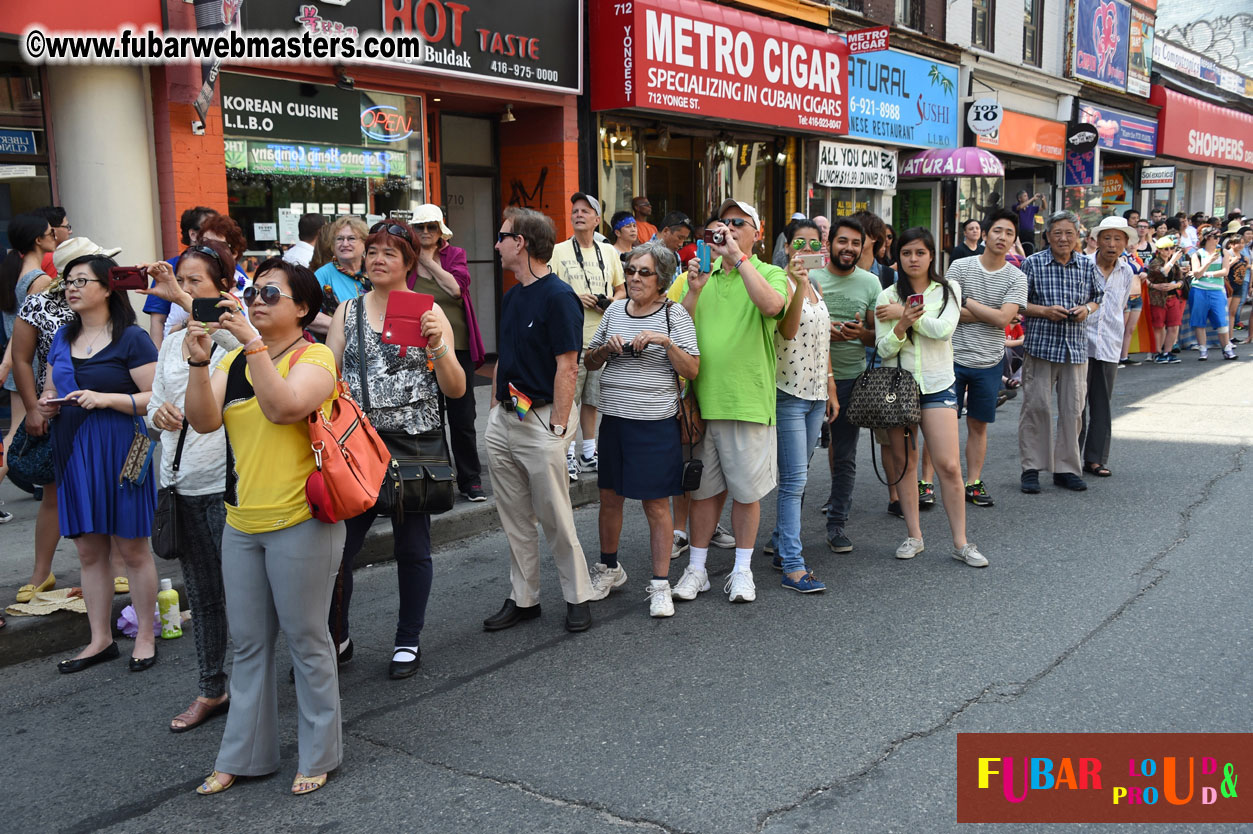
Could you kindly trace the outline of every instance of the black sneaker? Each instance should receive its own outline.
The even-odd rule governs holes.
[[[1056,486],[1060,486],[1073,491],[1083,491],[1087,489],[1087,484],[1081,477],[1073,473],[1054,473],[1053,477],[1053,481]]]
[[[827,542],[832,552],[839,553],[846,553],[853,551],[853,543],[846,536],[842,527],[837,527],[827,537]]]
[[[461,491],[463,495],[469,502],[485,502],[487,499],[483,489],[480,484],[473,484]]]
[[[903,511],[899,501],[891,501],[887,508],[887,513],[903,519],[904,518]]]
[[[966,500],[976,506],[988,507],[995,506],[983,481],[979,481],[965,484],[965,494]]]
[[[1142,360],[1136,360],[1129,357],[1120,361],[1122,366],[1138,366],[1142,364]]]
[[[1021,478],[1021,492],[1028,494],[1039,494],[1041,490],[1039,482],[1038,470],[1032,469],[1022,471]]]

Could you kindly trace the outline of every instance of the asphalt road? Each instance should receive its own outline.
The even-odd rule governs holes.
[[[1248,731],[1253,725],[1248,527],[1253,406],[1253,362],[1199,364],[1187,353],[1181,366],[1128,368],[1117,379],[1113,476],[1079,495],[1051,488],[1034,497],[1017,492],[1016,400],[992,427],[988,482],[998,506],[970,511],[970,531],[992,565],[977,571],[950,558],[944,514],[938,507],[923,518],[928,550],[909,563],[891,558],[904,524],[882,512],[887,501],[863,454],[850,533],[855,552],[837,557],[820,545],[827,468],[816,464],[804,518],[811,567],[829,585],[826,594],[802,596],[780,588],[777,574],[757,555],[758,602],[731,606],[719,592],[732,554],[711,553],[714,589],[663,621],[647,617],[646,526],[638,510],[629,516],[621,550],[630,581],[593,610],[596,625],[584,635],[567,635],[555,570],[545,565],[542,619],[493,635],[480,629],[508,593],[504,536],[494,530],[436,553],[436,583],[423,636],[423,672],[406,682],[385,679],[396,606],[393,565],[359,570],[353,610],[356,657],[341,673],[346,761],[321,791],[300,799],[287,793],[295,768],[294,696],[280,652],[280,698],[286,741],[282,771],[207,799],[192,792],[212,767],[222,723],[174,736],[164,726],[194,696],[195,660],[191,637],[161,643],[160,662],[146,674],[129,674],[121,661],[63,678],[49,658],[7,667],[1,681],[0,804],[4,831],[527,832],[940,832],[957,830],[954,769],[957,733],[983,731]],[[595,506],[575,512],[581,540],[596,553]],[[774,521],[773,502],[763,512],[763,528]]]

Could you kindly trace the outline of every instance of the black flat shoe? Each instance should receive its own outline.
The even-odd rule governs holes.
[[[337,665],[342,666],[352,659],[354,652],[354,645],[350,637],[347,647],[341,652],[337,650]]]
[[[390,679],[403,679],[413,676],[419,669],[421,661],[421,649],[414,650],[406,649],[398,649],[394,650],[393,658],[389,665],[388,674]],[[397,654],[404,658],[412,655],[412,659],[406,660],[397,660]]]
[[[1041,492],[1038,475],[1038,470],[1032,469],[1022,471],[1021,478],[1021,492],[1028,494],[1038,494]]]
[[[154,654],[146,658],[138,658],[131,656],[128,666],[130,672],[141,672],[150,668],[155,664],[157,657],[156,649],[154,645]]]
[[[117,645],[114,641],[105,649],[94,655],[83,658],[65,660],[58,663],[58,670],[62,673],[68,674],[82,671],[99,663],[116,659],[121,655]]]
[[[483,621],[484,631],[495,631],[510,628],[522,621],[539,618],[542,609],[539,604],[527,607],[520,607],[511,599],[507,599],[500,610],[494,615]]]
[[[588,630],[592,624],[592,620],[590,612],[590,606],[587,602],[576,604],[567,603],[567,610],[565,626],[568,632],[580,632]]]
[[[1054,473],[1053,478],[1054,484],[1073,491],[1083,491],[1087,489],[1087,485],[1085,481],[1077,475],[1073,473]]]

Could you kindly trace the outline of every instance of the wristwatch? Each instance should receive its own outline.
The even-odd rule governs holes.
[[[566,430],[566,426],[554,424],[550,424],[550,428],[554,435],[559,436],[563,436]]]

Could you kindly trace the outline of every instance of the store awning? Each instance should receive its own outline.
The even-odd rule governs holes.
[[[932,178],[962,176],[981,176],[1004,177],[1004,166],[993,153],[977,147],[960,147],[955,149],[928,149],[909,158],[900,169],[900,177],[923,178]]]
[[[1198,99],[1156,84],[1151,87],[1150,102],[1161,108],[1159,115],[1160,135],[1157,151],[1160,156],[1182,159],[1253,171],[1253,115]]]

